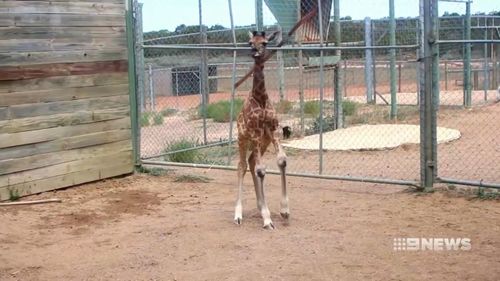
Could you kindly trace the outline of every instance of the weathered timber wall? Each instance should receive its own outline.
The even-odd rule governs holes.
[[[127,48],[125,22],[125,0],[53,0],[49,1],[0,1],[0,200],[51,190],[129,173],[133,170],[130,120],[129,113],[129,90],[127,68]]]

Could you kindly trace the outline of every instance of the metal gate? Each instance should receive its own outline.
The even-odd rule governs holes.
[[[362,19],[340,18],[339,0],[265,0],[255,0],[254,13],[242,3],[229,1],[224,15],[220,9],[220,19],[227,19],[228,25],[210,24],[203,22],[209,0],[199,0],[197,4],[199,20],[197,25],[187,26],[180,20],[175,30],[142,31],[142,4],[134,3],[138,122],[141,133],[137,135],[141,162],[147,164],[204,167],[234,169],[238,162],[235,119],[251,88],[251,79],[243,80],[253,64],[247,44],[248,32],[254,30],[281,31],[281,45],[270,44],[268,50],[276,53],[265,65],[266,88],[271,101],[279,115],[281,125],[291,127],[292,139],[284,141],[289,159],[289,175],[407,185],[430,188],[438,182],[500,188],[500,93],[498,87],[500,68],[500,15],[471,15],[471,1],[462,1],[464,16],[438,16],[438,0],[414,2],[410,8],[420,12],[415,18],[397,18],[394,0],[388,0],[387,16],[382,19]],[[238,22],[242,10],[256,15],[252,25]],[[275,167],[275,156],[270,150],[264,158],[269,168]],[[356,0],[357,5],[369,4],[367,0]],[[168,13],[176,14],[176,6],[171,6]],[[290,145],[296,143],[308,143],[303,146]],[[385,143],[372,145],[380,139]]]

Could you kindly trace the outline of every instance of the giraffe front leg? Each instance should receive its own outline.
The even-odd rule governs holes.
[[[246,146],[244,142],[239,142],[239,148],[240,160],[238,166],[238,191],[235,209],[234,220],[235,223],[239,225],[242,223],[242,207],[243,185],[243,180],[247,169],[246,154]]]
[[[281,178],[282,196],[280,204],[280,214],[284,219],[288,219],[290,215],[289,205],[289,201],[287,192],[286,179],[286,173],[287,157],[277,137],[273,137],[272,143],[274,147],[277,152],[277,164],[279,168]]]
[[[264,188],[264,179],[266,171],[265,170],[265,165],[262,164],[261,157],[267,146],[261,146],[260,144],[256,146],[256,150],[254,151],[256,167],[255,172],[257,179],[256,193],[260,195],[260,209],[261,215],[263,219],[263,228],[270,229],[275,229],[274,225],[271,219],[271,215],[265,199]]]

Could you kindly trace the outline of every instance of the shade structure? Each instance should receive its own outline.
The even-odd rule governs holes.
[[[300,19],[312,11],[318,8],[318,0],[263,0],[266,4],[282,29],[283,33],[288,33]],[[295,40],[302,42],[310,42],[312,43],[320,41],[320,25],[319,12],[313,18],[303,23],[296,33]],[[321,3],[323,31],[323,38],[326,42],[328,35],[330,16],[332,5],[332,0],[322,0]]]

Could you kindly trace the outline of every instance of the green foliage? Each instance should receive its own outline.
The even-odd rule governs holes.
[[[314,116],[318,116],[320,111],[320,102],[318,101],[308,101],[304,103],[304,113],[310,115]]]
[[[189,163],[198,163],[203,162],[204,158],[200,151],[196,149],[192,149],[187,151],[177,152],[170,154],[164,156],[164,160],[172,162]],[[199,145],[198,141],[194,141],[185,139],[181,139],[181,140],[173,142],[167,145],[164,151],[165,153],[170,152],[177,151],[185,149],[193,148]]]
[[[320,128],[321,122],[323,127],[323,132],[333,131],[335,128],[335,119],[333,115],[329,115],[322,118],[318,116],[313,122],[310,128],[306,130],[306,135],[318,134],[320,132]]]
[[[150,125],[150,119],[153,113],[154,112],[144,112],[140,115],[139,122],[141,127],[146,127]]]
[[[164,120],[162,113],[154,112],[143,112],[139,118],[139,123],[141,127],[146,127],[152,125],[150,124],[159,125],[163,124]]]
[[[21,196],[20,195],[18,190],[16,189],[8,189],[9,193],[9,200],[11,201],[15,201],[19,200]]]
[[[155,113],[153,116],[153,121],[154,125],[159,125],[163,124],[164,120],[164,118],[162,114],[160,113]]]
[[[163,109],[160,113],[162,113],[160,114],[166,117],[169,116],[171,116],[177,113],[178,110],[173,108],[167,108]]]
[[[216,122],[230,122],[230,117],[231,101],[223,100],[225,101],[219,101],[215,103],[209,104],[207,107],[207,118],[211,118]],[[234,101],[233,120],[236,120],[236,118],[243,106],[243,99],[235,99]],[[200,106],[198,111],[199,117],[203,117],[203,108]]]
[[[275,105],[275,109],[278,113],[285,114],[289,113],[292,110],[293,106],[293,102],[286,100],[281,100]]]
[[[351,101],[346,100],[342,102],[342,107],[344,116],[352,116],[356,114],[357,112],[358,107],[358,103]]]
[[[150,168],[144,166],[140,166],[137,168],[137,172],[147,174],[154,176],[160,176],[164,175],[168,173],[168,171],[164,169],[156,167]]]

